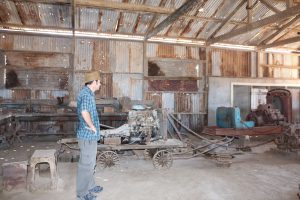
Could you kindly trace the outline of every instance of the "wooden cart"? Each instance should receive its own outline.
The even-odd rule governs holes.
[[[97,151],[98,149],[97,158],[97,164],[103,168],[112,167],[119,163],[119,157],[117,153],[118,151],[133,150],[144,150],[147,155],[144,156],[150,156],[152,159],[154,167],[158,169],[170,168],[173,163],[173,156],[172,152],[175,150],[183,149],[187,147],[187,145],[179,140],[173,139],[161,140],[163,139],[150,142],[144,145],[136,144],[130,144],[112,145],[98,144]],[[67,139],[62,139],[57,142],[62,146],[66,146],[71,149],[79,150],[78,146],[75,147],[70,145],[78,143],[76,138],[69,138]]]

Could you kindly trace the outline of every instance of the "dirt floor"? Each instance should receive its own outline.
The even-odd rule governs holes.
[[[158,170],[154,169],[151,161],[142,159],[135,155],[125,154],[121,156],[120,164],[114,168],[99,170],[95,173],[96,182],[104,187],[104,191],[98,196],[98,199],[105,200],[205,200],[298,200],[297,193],[299,192],[300,176],[300,154],[294,153],[283,153],[275,150],[275,145],[271,143],[254,149],[250,152],[243,153],[236,155],[230,168],[219,168],[212,160],[201,157],[185,160],[175,160],[171,169],[167,170]],[[58,166],[60,178],[60,191],[37,191],[32,193],[23,189],[9,191],[3,191],[0,195],[0,199],[10,200],[33,200],[44,199],[67,200],[75,200],[76,162],[59,162]],[[41,149],[58,148],[58,144],[41,142],[36,144],[29,143],[23,144],[19,144],[5,151],[0,151],[0,163],[17,161],[29,158],[34,149]]]

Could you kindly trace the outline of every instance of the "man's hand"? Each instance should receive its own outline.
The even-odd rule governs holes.
[[[93,123],[92,124],[92,120],[89,112],[85,111],[82,111],[81,113],[83,117],[83,118],[87,124],[88,126],[86,128],[92,131],[93,131],[93,133],[94,135],[97,131]]]
[[[92,128],[88,127],[85,127],[88,129],[92,131],[94,135],[96,132],[96,128],[93,126]]]

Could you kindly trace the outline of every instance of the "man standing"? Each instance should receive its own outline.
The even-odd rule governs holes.
[[[85,85],[78,95],[77,100],[77,113],[79,120],[79,125],[77,131],[77,137],[80,150],[80,158],[78,163],[77,178],[77,198],[84,200],[95,200],[96,198],[95,193],[99,193],[104,189],[100,186],[96,186],[94,178],[94,171],[96,164],[97,142],[100,138],[100,124],[96,107],[95,96],[95,91],[99,90],[101,85],[100,80],[100,73],[97,71],[93,71],[85,74]]]

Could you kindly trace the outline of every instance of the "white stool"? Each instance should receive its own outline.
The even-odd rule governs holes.
[[[35,150],[30,160],[30,170],[31,176],[30,180],[29,189],[32,191],[36,189],[35,180],[35,170],[36,164],[47,163],[48,163],[50,167],[51,181],[51,189],[53,190],[57,189],[57,184],[58,178],[57,169],[56,158],[55,154],[56,150],[54,149],[51,149],[47,150]]]

